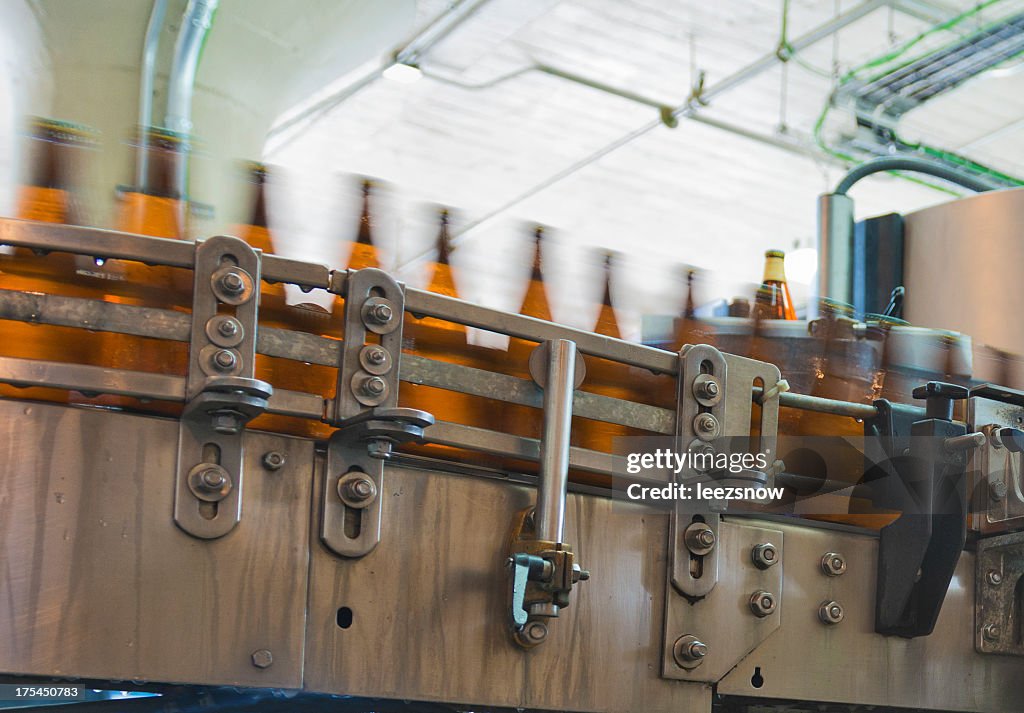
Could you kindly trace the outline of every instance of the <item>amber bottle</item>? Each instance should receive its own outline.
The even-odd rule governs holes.
[[[87,150],[93,142],[91,132],[80,126],[49,119],[34,118],[29,125],[28,172],[17,192],[16,217],[24,220],[71,225],[80,224],[81,210],[76,195],[76,178]],[[62,295],[76,297],[96,297],[75,273],[79,258],[69,253],[53,252],[43,255],[23,248],[0,253],[0,289]],[[38,325],[6,320],[0,322],[0,356],[71,363],[93,363],[90,358],[97,353],[98,334],[75,328]],[[0,396],[67,402],[69,394],[54,389],[19,388],[0,383]]]
[[[311,393],[329,397],[335,390],[336,370],[331,367],[256,354],[254,377],[268,382],[276,389]],[[262,250],[264,254],[275,254],[276,250],[267,215],[267,186],[271,170],[265,165],[253,162],[247,165],[246,176],[252,192],[252,208],[246,220],[235,228],[234,233],[254,248]],[[290,306],[286,303],[286,294],[283,284],[261,281],[259,316],[260,327],[321,333],[323,318],[312,316],[309,308]],[[250,423],[251,428],[311,437],[326,437],[330,431],[328,426],[319,421],[302,420],[278,415],[264,414]]]
[[[418,319],[407,313],[404,330],[404,349],[422,357],[477,368],[486,367],[480,349],[468,343],[466,326],[431,317]],[[454,391],[402,382],[399,391],[400,405],[427,411],[433,414],[437,421],[447,421],[470,426],[484,425],[488,411],[487,400]],[[449,229],[450,216],[448,210],[441,210],[439,218],[440,225],[437,240],[437,257],[430,267],[431,278],[428,285],[429,291],[455,298],[459,297],[450,262],[451,249]],[[463,461],[480,461],[479,456],[457,449],[431,445],[428,452]]]
[[[755,309],[760,319],[773,319],[796,320],[796,313],[785,276],[784,261],[785,253],[779,250],[767,250],[765,254],[765,266],[762,284],[757,291],[755,299]]]

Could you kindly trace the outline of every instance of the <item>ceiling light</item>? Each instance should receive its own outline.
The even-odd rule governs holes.
[[[389,80],[404,84],[410,84],[414,83],[420,79],[422,75],[420,68],[413,64],[407,64],[396,62],[383,71],[383,77]]]

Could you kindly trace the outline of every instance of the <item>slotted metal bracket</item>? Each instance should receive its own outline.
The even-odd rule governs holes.
[[[197,242],[195,252],[192,316],[186,389],[186,403],[180,425],[173,521],[182,529],[197,538],[212,539],[226,535],[241,519],[244,463],[243,438],[245,424],[266,409],[273,387],[253,377],[261,269],[260,254],[239,238],[220,236]]]
[[[1020,592],[1024,584],[1024,533],[1019,532],[980,540],[977,549],[975,647],[979,653],[1007,654],[1024,656],[1024,603]]]
[[[727,413],[727,367],[724,355],[710,345],[686,345],[679,354],[676,448],[679,453],[714,448],[713,441],[722,435]],[[685,542],[687,528],[696,523],[703,523],[717,542],[721,514],[712,508],[712,503],[676,500],[670,520],[670,582],[685,597],[696,598],[707,596],[718,582],[719,568],[719,548],[712,544],[709,548],[692,551]],[[699,473],[684,470],[676,477],[691,483]],[[706,386],[712,383],[717,385],[717,392],[713,396]]]
[[[345,282],[345,322],[336,393],[330,422],[339,429],[330,437],[322,503],[320,537],[324,544],[339,556],[360,557],[372,551],[380,541],[383,510],[384,463],[397,443],[422,439],[424,428],[434,423],[433,416],[425,411],[397,407],[404,307],[404,291],[401,285],[380,269],[369,268],[349,273]]]

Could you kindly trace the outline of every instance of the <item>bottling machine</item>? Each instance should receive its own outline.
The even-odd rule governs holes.
[[[703,344],[687,344],[678,353],[602,336],[406,287],[378,269],[340,270],[261,253],[235,237],[217,236],[191,243],[83,228],[2,219],[0,243],[33,251],[164,266],[192,273],[190,311],[52,293],[0,290],[0,319],[134,339],[140,344],[188,347],[183,375],[56,359],[0,358],[0,382],[29,390],[3,392],[0,473],[0,669],[6,681],[104,682],[160,692],[180,706],[302,710],[304,704],[352,710],[504,708],[577,711],[844,710],[901,708],[993,712],[1024,710],[1022,623],[1024,394],[1004,385],[922,377],[909,399],[856,403],[794,390],[777,365]],[[529,379],[403,351],[403,329],[423,316],[485,329],[537,344],[529,364]],[[610,453],[570,445],[575,418],[626,426],[676,450],[775,452],[767,467],[630,475],[625,452],[647,448],[645,438],[626,438]],[[779,440],[780,413],[841,421],[864,466],[854,482],[811,471],[790,473]],[[262,281],[328,291],[345,300],[342,340],[259,324]],[[543,416],[540,439],[504,433],[496,423],[447,423],[401,399],[409,384],[534,409]],[[659,509],[623,496],[629,483],[655,488],[691,477],[709,486],[743,484],[787,489],[789,504],[678,499]],[[673,408],[587,391],[586,366],[597,359],[663,376]],[[257,354],[334,370],[334,395],[290,391],[256,378]],[[891,517],[832,522],[804,517],[797,504],[815,496],[868,501]],[[265,413],[329,426],[326,439],[308,438],[247,426]],[[83,398],[34,399],[38,387]]]

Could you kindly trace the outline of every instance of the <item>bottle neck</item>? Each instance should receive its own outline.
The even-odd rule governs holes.
[[[766,258],[763,280],[764,283],[786,283],[784,264],[784,258],[776,256],[770,256]]]

